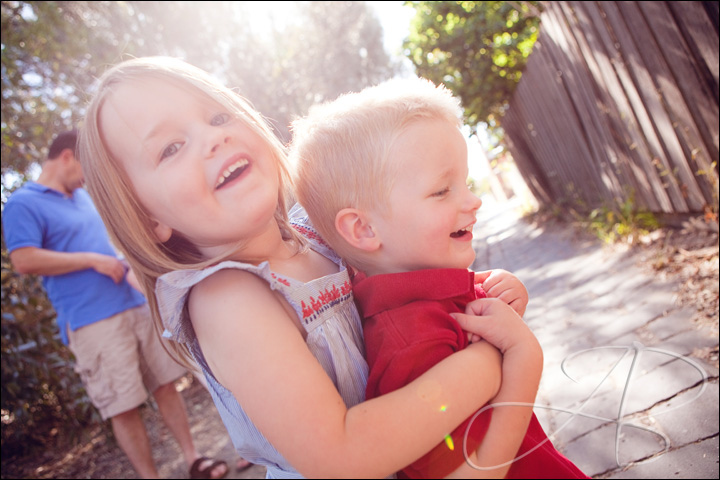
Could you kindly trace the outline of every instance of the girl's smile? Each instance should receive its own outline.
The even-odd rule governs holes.
[[[253,257],[254,247],[261,253],[279,240],[280,236],[273,216],[278,204],[279,181],[275,158],[268,145],[240,116],[200,93],[152,79],[124,83],[114,89],[100,110],[101,129],[113,157],[122,164],[142,204],[155,222],[155,235],[160,242],[165,242],[175,233],[180,233],[207,257],[226,254],[237,245],[238,239],[246,239],[245,247]]]
[[[215,189],[219,189],[228,185],[234,180],[241,176],[250,167],[250,163],[248,159],[238,154],[232,157],[229,161],[230,165],[222,172],[216,184]]]

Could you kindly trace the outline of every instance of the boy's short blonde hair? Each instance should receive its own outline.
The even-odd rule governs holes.
[[[337,100],[313,107],[307,117],[292,122],[293,138],[289,153],[294,172],[297,198],[306,210],[311,220],[319,232],[334,249],[353,266],[362,269],[362,261],[335,229],[335,219],[338,212],[344,208],[381,211],[392,207],[387,201],[397,175],[413,173],[399,171],[390,155],[391,148],[398,137],[413,122],[423,119],[442,119],[461,127],[462,111],[459,101],[442,85],[436,86],[426,79],[414,78],[410,79],[394,79],[361,91],[340,96]]]
[[[172,270],[202,268],[223,258],[206,259],[202,257],[196,247],[175,231],[168,242],[159,243],[153,231],[153,222],[146,208],[138,200],[133,186],[119,159],[112,157],[101,131],[100,113],[108,97],[112,95],[118,85],[128,82],[140,82],[151,79],[168,82],[193,94],[200,95],[225,107],[268,143],[276,163],[279,180],[278,204],[275,214],[275,218],[285,238],[296,241],[301,249],[307,242],[290,226],[287,213],[290,199],[291,179],[285,149],[262,116],[242,97],[221,84],[206,72],[178,59],[167,57],[148,57],[129,60],[118,64],[106,71],[100,79],[98,89],[88,107],[85,120],[79,131],[78,157],[82,165],[88,189],[115,245],[122,251],[133,269],[147,297],[157,327],[162,331],[157,302],[154,293],[157,278]]]

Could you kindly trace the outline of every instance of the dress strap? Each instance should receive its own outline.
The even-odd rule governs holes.
[[[283,288],[282,278],[278,278],[271,270],[268,262],[264,262],[257,266],[235,261],[224,261],[202,270],[180,270],[169,272],[158,278],[155,291],[164,328],[163,337],[182,343],[190,343],[195,340],[195,334],[190,321],[185,318],[187,298],[191,289],[207,277],[221,270],[231,268],[246,271],[264,279],[270,285],[271,289],[276,290]]]

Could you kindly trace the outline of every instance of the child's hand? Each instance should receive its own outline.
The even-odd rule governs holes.
[[[467,305],[465,314],[455,313],[451,314],[458,322],[463,330],[468,332],[471,343],[480,339],[485,340],[494,346],[504,354],[519,344],[532,344],[533,348],[539,345],[534,335],[520,317],[517,312],[502,300],[495,298],[486,298],[472,301]]]
[[[475,284],[480,283],[483,289],[490,298],[497,298],[502,300],[513,308],[521,317],[524,315],[528,302],[528,293],[526,288],[522,282],[513,274],[505,270],[499,269],[484,271],[475,273]]]
[[[507,403],[515,403],[514,408],[499,408],[493,411],[491,422],[486,433],[485,438],[469,458],[474,464],[487,467],[496,466],[492,470],[472,471],[468,464],[461,465],[451,476],[458,478],[504,478],[523,441],[532,415],[532,411],[542,373],[543,359],[542,350],[536,338],[514,309],[498,298],[485,298],[475,300],[468,304],[465,314],[451,314],[463,329],[481,337],[494,346],[502,353],[502,379],[500,389],[495,397],[488,404],[501,406]]]

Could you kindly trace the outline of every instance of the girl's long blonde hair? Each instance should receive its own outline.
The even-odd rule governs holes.
[[[291,179],[288,169],[285,149],[261,115],[242,97],[221,84],[204,71],[180,60],[167,57],[147,57],[125,61],[107,70],[100,79],[98,89],[88,107],[84,123],[79,129],[78,156],[82,164],[87,187],[116,247],[122,251],[142,286],[149,303],[156,328],[160,333],[164,331],[155,294],[156,279],[167,272],[183,269],[201,269],[224,259],[224,257],[207,259],[202,257],[194,246],[176,232],[168,242],[159,244],[153,232],[153,223],[146,208],[138,200],[134,189],[119,159],[113,157],[108,149],[100,129],[99,120],[101,109],[117,85],[130,81],[141,81],[145,79],[159,79],[201,95],[227,108],[259,135],[267,141],[276,162],[280,185],[275,218],[285,239],[296,242],[300,249],[307,243],[290,225],[287,212],[291,198]],[[171,355],[192,368],[188,349],[183,345],[170,342]]]

